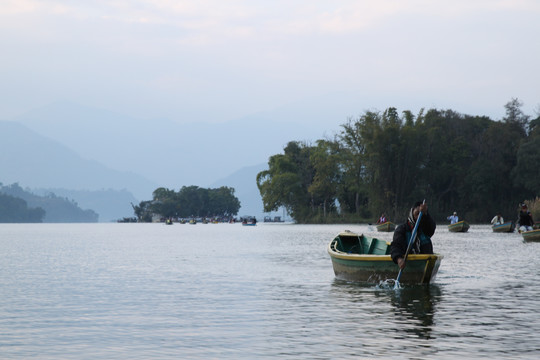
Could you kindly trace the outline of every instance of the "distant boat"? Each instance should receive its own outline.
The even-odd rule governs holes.
[[[257,222],[256,218],[252,216],[247,216],[242,218],[242,225],[245,226],[255,226]]]
[[[470,227],[470,225],[465,221],[459,221],[461,222],[456,222],[458,223],[448,225],[448,230],[451,232],[467,232]]]
[[[391,232],[395,230],[395,224],[389,221],[376,225],[376,227],[378,232]]]
[[[529,242],[540,242],[540,229],[533,229],[535,230],[521,232],[521,236],[522,235],[524,241]]]
[[[168,225],[173,225],[173,221],[170,219],[166,219],[165,224]]]
[[[281,216],[275,216],[273,219],[269,216],[265,216],[263,220],[265,222],[276,223],[280,223],[285,221],[281,219]]]
[[[377,283],[389,279],[396,279],[400,268],[393,262],[390,255],[390,243],[383,240],[346,231],[338,234],[329,244],[327,250],[331,258],[334,271],[336,278],[348,281],[367,283]],[[407,265],[402,274],[400,283],[417,284],[428,284],[433,281],[438,271],[443,255],[439,254],[410,254],[407,258]]]
[[[514,232],[515,228],[515,224],[513,221],[509,221],[502,224],[494,225],[492,227],[493,232]]]
[[[195,224],[198,222],[194,219],[190,219],[189,222],[189,224]]]

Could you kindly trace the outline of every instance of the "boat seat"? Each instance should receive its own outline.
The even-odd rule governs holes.
[[[384,240],[374,238],[371,245],[370,249],[369,254],[378,255],[387,255],[389,252],[389,247],[386,241]]]
[[[360,239],[361,250],[360,253],[363,254],[369,254],[372,243],[372,240],[363,236]]]
[[[360,243],[359,244],[359,239],[357,235],[350,236],[346,235],[340,235],[338,238],[338,244],[341,251],[349,253],[359,253]]]

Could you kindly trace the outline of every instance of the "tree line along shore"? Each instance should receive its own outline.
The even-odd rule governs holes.
[[[456,210],[461,218],[476,223],[488,223],[497,212],[512,220],[517,218],[519,203],[527,202],[536,220],[540,218],[540,113],[533,118],[522,111],[522,103],[516,98],[505,104],[506,116],[498,122],[486,116],[470,116],[451,110],[428,109],[415,114],[391,107],[381,112],[367,111],[357,118],[348,120],[333,138],[321,139],[312,143],[291,141],[284,148],[283,153],[271,156],[268,161],[268,169],[257,174],[257,185],[262,196],[265,212],[276,211],[283,206],[297,223],[320,223],[375,222],[381,213],[386,213],[389,219],[395,221],[405,220],[406,213],[415,202],[426,199],[430,213],[440,222]]]

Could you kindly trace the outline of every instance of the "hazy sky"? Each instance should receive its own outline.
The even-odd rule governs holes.
[[[358,114],[369,108],[382,109],[391,106],[415,111],[422,107],[448,108],[471,115],[489,115],[496,119],[504,116],[504,104],[515,96],[525,103],[524,111],[532,115],[540,103],[540,0],[384,0],[370,1],[266,0],[199,0],[195,1],[169,0],[62,1],[58,0],[0,0],[0,119],[9,119],[34,108],[65,100],[145,119],[166,118],[177,121],[224,121],[298,102],[310,105],[309,99],[328,99],[328,107],[341,94],[354,102],[350,109]]]

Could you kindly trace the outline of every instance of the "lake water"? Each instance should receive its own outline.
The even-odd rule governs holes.
[[[492,233],[488,225],[472,225],[468,233],[449,233],[445,224],[440,224],[433,238],[435,251],[445,256],[434,284],[427,286],[405,286],[401,289],[353,284],[335,280],[326,246],[339,231],[346,229],[390,240],[392,233],[377,233],[368,225],[302,225],[260,223],[254,227],[227,224],[167,225],[158,224],[0,224],[0,359],[264,359],[268,358],[309,359],[385,358],[390,359],[444,359],[461,357],[468,359],[534,359],[540,357],[540,243],[524,243],[520,235]]]

